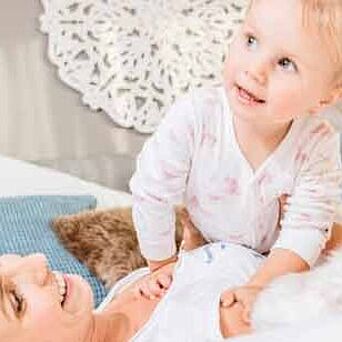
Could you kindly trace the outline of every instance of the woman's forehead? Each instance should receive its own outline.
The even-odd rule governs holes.
[[[19,261],[23,258],[19,255],[13,254],[6,254],[0,256],[0,276],[4,274],[4,273],[7,269],[16,265],[18,261]]]

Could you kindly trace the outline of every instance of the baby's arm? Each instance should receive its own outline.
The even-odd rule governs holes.
[[[161,295],[167,288],[166,284],[170,284],[173,275],[169,271],[163,274],[158,273],[158,277],[153,273],[159,270],[169,270],[166,265],[174,263],[177,259],[175,237],[175,205],[183,202],[193,154],[199,116],[194,115],[193,95],[189,94],[175,103],[160,124],[152,137],[148,139],[137,159],[136,171],[131,179],[130,186],[133,196],[133,206],[132,210],[134,225],[137,231],[140,249],[143,255],[147,260],[151,275],[141,285],[139,292],[144,296],[149,298]]]
[[[316,262],[331,234],[331,230],[335,216],[335,208],[339,198],[339,183],[341,175],[341,168],[338,136],[326,126],[321,124],[317,130],[313,130],[312,136],[313,142],[306,151],[306,159],[301,166],[294,191],[288,199],[281,224],[280,235],[269,256],[261,267],[242,289],[227,290],[222,296],[222,303],[228,306],[233,302],[237,300],[244,303],[248,312],[251,308],[258,293],[272,280],[287,273],[302,272],[310,269]]]
[[[331,230],[336,214],[336,210],[340,197],[341,166],[339,136],[326,124],[321,123],[312,133],[312,139],[314,142],[304,153],[306,157],[300,168],[295,187],[284,208],[284,215],[281,221],[281,229],[279,237],[272,250],[278,254],[278,249],[291,251],[299,257],[311,267],[315,264],[331,235]],[[283,259],[283,263],[289,263],[294,259],[290,257],[287,259]]]
[[[133,219],[137,234],[141,251],[144,256],[148,261],[149,267],[153,271],[176,259],[175,228],[175,213],[174,206],[182,202],[191,165],[195,125],[193,111],[192,99],[189,95],[175,103],[160,124],[152,137],[148,139],[138,157],[136,170],[130,182],[130,186],[133,196]]]
[[[244,308],[242,315],[245,322],[249,322],[251,310],[258,295],[271,281],[280,276],[289,273],[295,273],[309,270],[309,264],[298,255],[290,250],[282,249],[274,249],[267,258],[263,264],[245,285],[237,288],[225,290],[221,296],[222,307],[229,308],[236,302],[240,302]]]
[[[247,284],[247,286],[250,286],[262,288],[269,284],[272,280],[282,275],[289,273],[294,273],[306,271],[310,268],[307,262],[297,254],[290,250],[283,249],[277,248],[279,249],[273,249],[269,256],[260,268]]]
[[[136,284],[135,291],[137,298],[141,295],[147,298],[152,299],[163,296],[171,284],[174,268],[177,258],[178,257],[168,259],[163,262],[157,262],[157,268],[152,268],[156,266],[150,261],[149,264],[151,270],[151,274],[146,277]],[[201,233],[192,222],[186,209],[184,207],[180,213],[180,218],[183,229],[183,238],[181,246],[181,249],[187,251],[193,250],[207,243],[207,242]]]
[[[335,214],[336,206],[339,200],[341,171],[339,137],[328,124],[322,123],[312,130],[312,145],[306,152],[306,159],[301,167],[294,191],[288,199],[283,216],[280,235],[269,256],[262,267],[252,278],[250,283],[257,286],[264,286],[278,276],[291,272],[300,272],[308,270],[317,260],[330,236]]]

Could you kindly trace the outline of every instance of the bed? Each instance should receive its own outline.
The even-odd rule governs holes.
[[[1,170],[0,177],[0,185],[1,193],[0,200],[6,198],[12,198],[48,195],[55,196],[93,196],[96,200],[96,207],[103,208],[110,207],[127,206],[131,204],[131,198],[130,194],[120,191],[115,191],[110,189],[55,170],[50,169],[7,157],[1,156],[0,159]],[[254,342],[269,342],[273,341],[286,342],[292,341],[303,342],[313,342],[325,340],[332,342],[340,341],[342,334],[342,316],[326,318],[305,327],[287,327],[269,332],[263,333],[258,333],[248,336],[231,339],[229,341]]]
[[[4,156],[0,156],[0,254],[20,254],[45,253],[51,269],[57,269],[67,273],[79,274],[89,282],[93,290],[95,307],[103,301],[108,292],[103,283],[82,263],[73,255],[67,251],[58,239],[51,228],[51,223],[54,218],[64,215],[77,213],[81,211],[96,208],[102,208],[129,206],[131,202],[131,196],[127,193],[110,189],[61,172]]]
[[[115,191],[103,186],[91,182],[85,181],[77,177],[48,168],[39,166],[23,161],[3,156],[0,156],[0,166],[1,170],[0,175],[0,197],[24,196],[35,195],[92,195],[96,197],[97,203],[97,207],[103,208],[117,206],[126,206],[131,204],[131,197],[128,193],[121,191]]]

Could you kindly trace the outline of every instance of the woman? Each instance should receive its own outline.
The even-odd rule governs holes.
[[[190,250],[200,243],[195,236],[195,245],[188,234],[185,246],[188,251],[183,254],[177,264],[170,264],[164,267],[175,267],[173,282],[169,292],[161,299],[157,298],[152,300],[136,295],[134,291],[135,284],[130,285],[115,298],[100,312],[94,312],[91,288],[81,277],[73,275],[63,275],[49,270],[45,255],[37,254],[24,257],[16,255],[4,255],[0,257],[0,341],[13,342],[33,341],[38,342],[124,342],[130,340],[140,342],[165,342],[166,338],[160,339],[158,336],[168,336],[167,341],[174,341],[173,332],[178,329],[184,332],[183,341],[219,341],[223,336],[228,337],[250,332],[250,327],[242,319],[242,307],[238,302],[227,308],[220,308],[219,299],[221,288],[226,286],[228,281],[233,286],[242,281],[263,261],[262,257],[241,246],[217,243]],[[329,246],[331,248],[341,244],[341,228],[337,226],[333,231],[333,236]],[[213,339],[206,338],[211,330],[216,334]],[[163,335],[161,324],[166,321],[166,333]],[[167,308],[173,308],[177,314],[172,316]]]
[[[8,342],[30,341],[41,342],[58,342],[62,341],[79,342],[123,342],[132,339],[138,341],[145,341],[146,334],[137,333],[147,322],[161,299],[150,300],[135,294],[131,287],[124,290],[115,298],[100,312],[94,312],[91,288],[81,277],[73,275],[64,275],[52,271],[48,268],[45,256],[41,254],[36,254],[23,257],[16,255],[4,255],[0,257],[0,340]],[[220,317],[221,329],[225,336],[230,336],[248,331],[249,327],[241,319],[241,305],[237,303],[232,307],[228,309],[220,309]],[[188,258],[195,258],[206,253],[202,247],[189,253],[180,260],[194,262]],[[173,284],[175,289],[180,289],[188,284],[181,283],[176,276]],[[175,274],[181,274],[183,267],[178,264]],[[174,263],[164,267],[174,267]],[[186,267],[186,262],[182,265]]]

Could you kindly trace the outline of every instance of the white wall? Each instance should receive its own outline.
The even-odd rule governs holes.
[[[47,36],[39,31],[39,16],[42,10],[39,0],[0,0],[0,153],[64,170],[88,179],[120,189],[126,189],[135,163],[135,158],[146,137],[131,130],[119,128],[103,113],[94,113],[81,103],[80,95],[62,83],[57,76],[56,69],[47,59]],[[342,129],[341,111],[340,114],[332,114],[333,121]]]
[[[34,161],[44,165],[50,165],[117,188],[125,188],[132,171],[135,157],[146,137],[131,130],[119,128],[103,113],[95,113],[81,104],[80,95],[62,83],[56,73],[56,69],[47,59],[47,36],[39,31],[39,16],[42,10],[39,0],[0,0],[0,153],[26,160]]]

